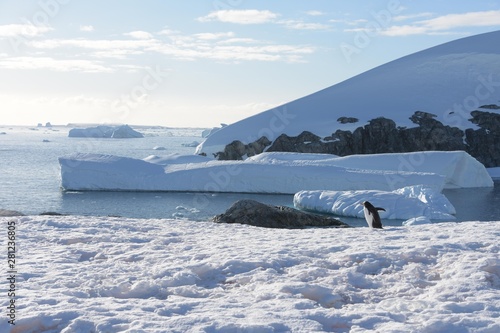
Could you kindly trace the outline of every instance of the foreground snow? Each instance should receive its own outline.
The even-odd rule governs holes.
[[[392,190],[402,187],[414,185],[424,185],[433,186],[439,190],[443,188],[470,187],[493,187],[493,181],[483,165],[462,150],[454,152],[422,152],[393,154],[359,155],[340,157],[325,154],[263,153],[242,161],[218,161],[198,155],[183,156],[174,154],[165,157],[151,156],[143,160],[108,155],[90,154],[77,154],[59,159],[61,167],[62,187],[67,190],[117,190],[162,191],[285,193],[293,194],[302,190]]]
[[[368,201],[376,207],[382,207],[386,211],[379,211],[381,219],[409,219],[418,216],[424,216],[431,220],[453,220],[456,210],[446,197],[438,191],[431,187],[418,185],[403,188],[393,191],[379,191],[375,190],[353,191],[300,191],[294,195],[294,204],[296,208],[324,213],[328,213],[337,215],[364,218],[363,206],[360,204],[364,201]]]
[[[489,332],[500,332],[500,293],[499,222],[447,223],[409,227],[390,227],[376,232],[367,228],[334,229],[272,230],[246,226],[172,220],[146,220],[69,216],[65,217],[23,217],[17,220],[18,263],[18,307],[16,327],[10,327],[5,319],[0,322],[1,332],[203,332]],[[6,297],[1,297],[0,304],[4,310],[7,305]],[[2,225],[13,219],[1,218]]]

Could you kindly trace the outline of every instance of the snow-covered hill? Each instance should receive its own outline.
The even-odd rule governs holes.
[[[436,115],[435,119],[446,125],[462,129],[479,127],[469,121],[471,111],[485,105],[500,104],[500,30],[453,41],[406,56],[373,69],[333,86],[227,126],[214,133],[198,146],[197,153],[205,153],[209,156],[224,150],[225,146],[235,140],[248,144],[263,136],[272,141],[284,133],[291,136],[295,136],[306,130],[323,137],[329,136],[337,130],[353,130],[358,127],[366,125],[369,120],[382,116],[394,120],[398,126],[416,127],[409,117],[419,110]],[[358,118],[356,123],[341,123],[338,119],[342,117]],[[498,108],[486,111],[498,113]]]

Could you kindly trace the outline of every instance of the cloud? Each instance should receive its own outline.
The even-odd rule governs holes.
[[[490,11],[471,12],[459,14],[449,14],[426,20],[417,21],[416,23],[399,26],[395,25],[381,31],[380,34],[388,36],[399,36],[429,34],[447,34],[451,33],[451,30],[459,28],[493,26],[500,26],[500,10]],[[411,18],[412,16],[395,17],[394,21]]]
[[[85,26],[80,26],[80,31],[85,32],[91,32],[95,30],[93,26],[91,25],[83,25]]]
[[[331,26],[325,24],[317,23],[309,23],[301,21],[293,20],[286,20],[277,22],[285,26],[286,28],[296,30],[327,30],[331,29]]]
[[[500,10],[493,11],[471,12],[463,14],[451,14],[420,22],[424,25],[424,26],[432,30],[444,30],[462,27],[496,26],[500,26]]]
[[[403,15],[395,16],[391,19],[396,22],[400,21],[404,21],[418,18],[429,17],[434,16],[434,14],[430,12],[424,12],[422,13],[413,14],[407,15]]]
[[[211,13],[206,16],[198,18],[198,21],[203,22],[219,21],[225,23],[248,24],[261,24],[271,22],[279,16],[279,15],[268,10],[220,10]]]
[[[88,60],[63,59],[63,60],[51,58],[52,57],[13,57],[9,58],[0,58],[0,68],[19,70],[49,70],[61,72],[69,72],[73,71],[86,72],[112,72],[112,69],[104,66],[100,63]]]
[[[311,10],[305,13],[310,16],[320,16],[325,15],[325,13],[321,11],[315,10]]]
[[[214,40],[228,37],[229,38],[234,37],[235,34],[232,32],[228,32],[224,33],[203,33],[195,34],[194,37],[195,37],[202,40]]]
[[[54,30],[50,27],[46,26],[36,26],[32,24],[10,24],[6,25],[0,25],[0,37],[14,37],[18,36],[29,37],[36,37],[44,34],[49,31]]]
[[[123,35],[138,39],[142,40],[153,39],[153,35],[148,32],[142,31],[131,31],[133,32],[126,33]]]
[[[50,54],[57,50],[58,58],[65,54],[70,60],[58,60],[47,57],[14,58],[2,59],[1,68],[35,69],[50,69],[56,71],[74,71],[93,72],[122,71],[132,55],[153,54],[166,55],[178,60],[214,60],[220,62],[228,62],[237,63],[245,61],[282,62],[294,63],[306,62],[306,56],[315,52],[315,48],[309,45],[275,44],[267,40],[258,40],[250,38],[240,38],[233,32],[210,32],[187,35],[170,33],[163,35],[156,33],[157,39],[151,33],[143,31],[134,31],[122,35],[130,36],[134,39],[91,39],[87,38],[31,40],[25,44],[35,52],[31,54]],[[119,67],[117,63],[109,64],[98,60],[116,59],[120,60]],[[81,59],[88,60],[74,60],[75,53]],[[26,65],[21,64],[21,60],[26,61]]]
[[[166,28],[162,30],[158,32],[157,31],[157,35],[168,35],[166,36],[173,35],[181,33],[180,32],[176,30],[173,30]]]

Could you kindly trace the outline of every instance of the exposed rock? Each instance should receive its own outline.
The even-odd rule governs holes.
[[[317,151],[322,149],[323,145],[320,137],[308,131],[303,131],[299,136],[295,137],[291,137],[285,134],[280,135],[274,142],[274,143],[266,150],[270,152],[275,151],[280,151],[308,153],[313,153]]]
[[[341,221],[325,216],[303,212],[289,207],[281,206],[271,206],[252,200],[239,200],[232,205],[225,213],[215,216],[212,220],[217,223],[237,223],[269,228],[286,228],[291,229],[311,227],[340,227],[344,228],[349,226]]]
[[[49,212],[43,212],[38,215],[42,216],[63,216],[66,214],[62,214],[57,212],[47,211]]]
[[[0,209],[0,217],[9,217],[20,216],[24,216],[24,214],[20,212],[12,210],[10,210]]]
[[[482,128],[476,130],[472,129],[468,129],[465,131],[466,141],[468,147],[467,151],[487,167],[493,167],[500,166],[500,114],[488,112],[476,111],[471,112],[472,118],[468,120]]]
[[[480,106],[480,108],[485,109],[499,110],[500,108],[500,106],[493,104],[489,104],[491,105],[486,105]]]
[[[472,112],[470,121],[481,129],[467,129],[464,133],[462,129],[445,125],[436,119],[437,115],[417,110],[409,119],[419,126],[411,128],[398,127],[393,120],[381,117],[370,120],[366,126],[356,128],[354,131],[338,130],[330,136],[322,138],[308,131],[304,131],[299,135],[294,137],[283,134],[276,139],[266,151],[277,151],[307,153],[326,153],[341,156],[356,154],[396,153],[434,150],[441,151],[448,151],[461,150],[466,151],[487,167],[500,167],[500,114],[476,110]],[[219,153],[223,158],[218,159],[241,159],[245,156],[251,156],[264,151],[266,146],[262,144],[264,138],[265,145],[271,143],[265,137],[247,145],[237,141],[227,146],[223,153]],[[480,108],[495,109],[500,107],[495,105],[485,105]],[[251,150],[254,145],[259,148]]]
[[[264,136],[256,141],[246,145],[240,141],[236,140],[231,143],[225,147],[224,152],[220,152],[214,155],[216,159],[223,160],[241,160],[244,156],[248,157],[256,155],[262,153],[265,149],[265,148],[271,144],[271,141],[267,139],[268,138]]]
[[[359,121],[360,120],[354,117],[345,117],[345,116],[337,119],[338,122],[342,124],[353,123],[355,123]]]

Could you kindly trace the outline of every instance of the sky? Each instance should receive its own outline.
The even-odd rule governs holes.
[[[20,125],[86,123],[112,123],[177,127],[212,127],[224,123],[229,124],[328,87],[375,67],[409,54],[459,38],[500,29],[500,0],[453,1],[437,0],[386,0],[365,1],[315,0],[311,1],[283,0],[266,1],[262,0],[141,0],[36,0],[0,0],[0,125]]]

